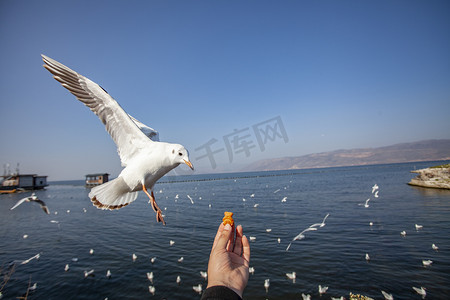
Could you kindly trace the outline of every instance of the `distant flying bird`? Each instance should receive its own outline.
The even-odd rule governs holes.
[[[112,276],[112,275],[110,271],[111,270],[107,270],[106,277],[109,278]]]
[[[306,294],[302,293],[302,299],[305,300],[311,300],[311,296],[309,294],[305,295]]]
[[[296,277],[296,272],[291,272],[293,273],[286,273],[286,276],[295,283]]]
[[[385,299],[386,300],[392,300],[394,299],[392,295],[393,294],[390,294],[382,290],[381,292]]]
[[[365,256],[366,261],[369,261],[370,259],[370,257],[368,253],[366,253]]]
[[[136,261],[137,257],[138,256],[134,253],[133,252],[132,257],[133,262]]]
[[[94,273],[94,269],[93,269],[89,271],[84,271],[84,276],[85,278],[89,276],[93,276],[91,277],[95,276]]]
[[[318,287],[319,291],[320,296],[321,295],[327,292],[328,288],[327,286],[322,287],[320,284]]]
[[[432,245],[432,249],[436,251],[440,248],[433,243]]]
[[[153,295],[154,295],[156,290],[154,286],[149,286],[149,292]]]
[[[42,54],[44,66],[53,76],[59,82],[97,115],[116,144],[122,165],[125,167],[117,178],[93,188],[88,195],[96,208],[113,210],[121,208],[136,200],[140,189],[145,192],[153,209],[156,213],[156,220],[165,224],[161,210],[156,203],[153,191],[154,184],[164,175],[181,164],[187,164],[193,171],[193,166],[189,159],[188,151],[182,145],[159,142],[158,133],[154,130],[127,114],[117,102],[99,85],[62,64]],[[146,190],[150,188],[150,193]]]
[[[45,203],[36,196],[34,192],[30,195],[32,196],[26,197],[18,201],[14,206],[9,209],[12,210],[19,206],[20,205],[25,202],[32,202],[32,201],[40,204],[41,207],[46,214],[50,214],[50,212]]]
[[[406,236],[406,231],[402,231],[400,234],[404,237]]]
[[[370,198],[368,198],[363,205],[363,203],[357,204],[360,206],[364,205],[365,208],[368,208],[369,206],[369,204],[368,204],[370,200]]]
[[[178,262],[181,262],[179,263],[183,262],[184,258],[185,257],[181,257],[178,259]]]
[[[206,280],[207,278],[207,272],[204,271],[200,271],[201,276]]]
[[[152,264],[156,261],[156,257],[152,257],[150,260]]]
[[[324,218],[322,222],[321,223],[317,223],[310,226],[310,228],[316,227],[320,227],[321,228],[325,226],[326,224],[325,225],[325,220],[328,218],[329,214],[329,212]]]
[[[254,267],[249,267],[249,273],[253,275],[255,270]]]
[[[414,224],[416,225],[415,226],[416,230],[418,230],[423,229],[423,225]]]
[[[30,258],[21,262],[21,265],[29,263],[31,260],[35,259],[39,260],[40,256],[40,253],[37,254]]]
[[[434,261],[428,260],[422,260],[422,262],[425,267],[430,266],[433,262]]]
[[[181,277],[179,276],[177,276],[176,281],[177,284],[179,285],[181,282]]]
[[[202,292],[202,284],[198,284],[197,286],[193,286],[193,290],[198,293],[201,294]]]
[[[373,188],[372,186],[372,194],[379,189],[378,185],[377,184],[374,184]]]
[[[153,283],[153,279],[154,277],[153,272],[147,272],[147,277],[150,282]]]
[[[378,198],[379,197],[378,192],[380,191],[376,191],[374,195],[375,198]]]
[[[310,231],[315,231],[318,229],[315,227],[308,227],[308,228],[304,230],[295,237],[293,239],[289,244],[287,248],[286,247],[286,251],[288,251],[292,243],[293,242],[297,240],[300,240],[305,238],[305,237],[304,233]]]

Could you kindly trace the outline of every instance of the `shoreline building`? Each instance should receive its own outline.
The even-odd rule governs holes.
[[[107,173],[97,173],[93,174],[88,174],[86,175],[85,186],[89,188],[92,187],[97,186],[109,181],[109,174]]]

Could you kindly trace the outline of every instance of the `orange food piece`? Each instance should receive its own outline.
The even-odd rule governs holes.
[[[234,225],[234,221],[232,217],[233,215],[233,213],[231,212],[224,212],[223,223],[224,225],[229,224],[231,225],[229,226],[233,226]]]

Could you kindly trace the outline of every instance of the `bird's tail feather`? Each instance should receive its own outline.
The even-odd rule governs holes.
[[[112,210],[121,208],[127,205],[136,200],[138,192],[129,192],[129,187],[124,181],[122,177],[118,177],[118,178],[100,185],[93,188],[89,194],[90,199],[97,208],[105,210],[106,209]]]

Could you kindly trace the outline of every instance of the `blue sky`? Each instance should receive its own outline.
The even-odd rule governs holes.
[[[450,2],[444,1],[117,1],[24,1],[1,0],[0,5],[0,88],[1,164],[20,165],[21,172],[49,175],[49,180],[82,179],[89,172],[108,172],[117,177],[121,169],[115,146],[98,118],[56,82],[42,66],[41,53],[48,55],[101,85],[134,117],[159,131],[161,140],[183,144],[190,152],[191,159],[199,172],[235,171],[258,159],[301,155],[340,149],[383,146],[420,140],[450,138]],[[256,140],[252,126],[276,118],[282,122],[288,141],[276,135],[266,140],[264,152]],[[234,147],[230,158],[224,138],[236,130],[241,132],[240,139],[253,147],[241,152]],[[212,150],[223,150],[213,156],[218,166],[214,169],[200,147],[213,140]]]

